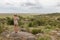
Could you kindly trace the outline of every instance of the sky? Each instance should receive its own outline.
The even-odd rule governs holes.
[[[60,0],[0,0],[0,13],[51,13],[60,12]]]

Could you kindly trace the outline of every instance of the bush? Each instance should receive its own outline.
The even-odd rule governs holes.
[[[3,18],[1,19],[0,20],[0,33],[2,33],[5,29],[5,19]]]
[[[25,24],[21,21],[17,22],[19,23],[19,27],[20,26]]]
[[[35,20],[36,21],[31,21],[28,25],[28,27],[35,27],[40,26],[40,22]]]
[[[13,24],[13,19],[8,17],[6,17],[7,24],[9,25],[13,25],[14,23]]]
[[[48,25],[44,28],[47,29],[52,29],[52,26]]]
[[[35,34],[42,33],[44,32],[40,29],[32,29],[32,34]]]
[[[1,25],[0,26],[0,33],[2,33],[3,29]]]
[[[30,22],[28,25],[28,27],[33,27],[32,23]]]
[[[41,37],[37,39],[39,40],[53,40],[48,36],[44,36],[46,37]]]

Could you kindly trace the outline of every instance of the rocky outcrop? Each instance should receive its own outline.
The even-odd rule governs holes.
[[[5,39],[3,40],[7,39],[5,40],[36,40],[36,38],[33,34],[25,32],[19,32],[17,33],[14,32],[7,34]]]
[[[50,34],[50,36],[52,39],[53,40],[60,40],[60,29],[59,31],[53,30],[52,30]]]

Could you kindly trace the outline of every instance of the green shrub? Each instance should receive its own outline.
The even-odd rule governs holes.
[[[21,21],[17,22],[19,23],[19,27],[20,26],[25,24]]]
[[[51,27],[53,26],[48,25],[44,28],[49,29],[53,28]]]
[[[13,19],[9,17],[6,17],[7,24],[9,25],[13,25],[14,23],[13,24]]]
[[[5,20],[6,19],[2,18],[0,20],[0,33],[2,33],[4,31],[5,27]]]
[[[3,29],[0,25],[0,33],[2,33]]]
[[[32,34],[35,34],[42,33],[44,32],[40,29],[32,29]]]
[[[33,27],[33,24],[30,22],[28,25],[28,27]]]
[[[33,21],[29,22],[28,27],[35,27],[40,26],[40,22],[35,20],[36,21]]]
[[[44,36],[46,37],[42,37],[37,40],[52,40],[50,39],[52,38],[48,37]]]

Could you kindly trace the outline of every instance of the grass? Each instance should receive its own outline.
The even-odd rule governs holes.
[[[28,32],[29,31],[29,32],[32,31],[33,29],[39,29],[42,30],[44,32],[44,34],[42,34],[42,36],[39,36],[38,40],[51,40],[51,38],[50,37],[51,35],[50,35],[51,31],[53,31],[53,30],[56,31],[57,27],[54,26],[50,26],[51,25],[37,26],[37,27],[26,27],[27,26],[27,24],[24,25],[24,28],[26,28]],[[43,20],[49,20],[50,19],[54,21],[56,17],[60,17],[60,15],[59,16],[52,15],[52,17],[50,15],[43,15],[42,17],[43,17]],[[0,18],[11,17],[12,18],[14,14],[0,14]],[[24,17],[24,18],[28,18],[29,17],[29,18],[32,18],[33,17],[32,14],[18,14],[20,16]],[[9,31],[15,31],[13,29],[14,26],[13,25],[6,25],[6,27],[8,27]],[[47,17],[45,17],[46,19],[44,19],[44,16],[48,16],[49,17],[49,19]],[[39,16],[35,18],[39,19]],[[58,28],[60,30],[60,28]],[[42,18],[41,19],[42,19]],[[35,31],[34,32],[35,32]],[[42,37],[43,36],[43,37]]]

